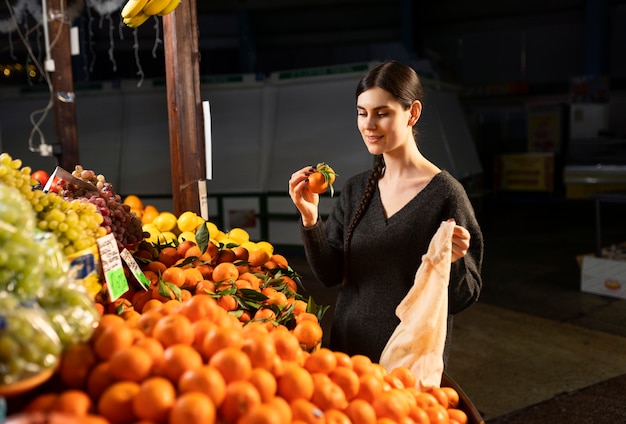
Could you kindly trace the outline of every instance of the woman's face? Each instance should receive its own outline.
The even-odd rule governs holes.
[[[357,99],[358,127],[368,150],[371,154],[376,155],[390,152],[404,145],[409,142],[414,143],[412,128],[419,117],[421,110],[421,104],[416,100],[410,109],[405,110],[399,102],[388,92],[378,87],[374,87],[360,94]]]

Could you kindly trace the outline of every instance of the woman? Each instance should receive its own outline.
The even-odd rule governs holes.
[[[315,168],[308,166],[293,173],[289,182],[290,197],[301,214],[303,242],[308,262],[319,281],[329,287],[342,284],[336,303],[330,337],[330,348],[350,354],[363,354],[378,362],[383,349],[399,322],[394,312],[413,284],[416,272],[432,238],[442,222],[453,218],[456,223],[452,243],[452,266],[449,285],[449,314],[445,358],[447,354],[453,315],[467,308],[478,299],[482,287],[481,272],[483,248],[482,234],[469,199],[461,184],[446,171],[440,169],[422,155],[416,142],[416,126],[422,111],[423,88],[413,68],[394,61],[387,61],[373,68],[358,83],[356,93],[357,123],[366,147],[375,158],[373,169],[354,176],[346,181],[329,217],[325,222],[320,219],[318,211],[319,196],[308,190],[307,178]]]

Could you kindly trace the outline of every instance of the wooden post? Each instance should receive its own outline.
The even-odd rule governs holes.
[[[71,53],[69,17],[67,15],[67,0],[46,0],[48,15],[43,18],[48,20],[49,35],[53,35],[54,43],[51,47],[50,56],[54,63],[54,71],[49,73],[53,89],[55,126],[57,138],[56,144],[60,146],[60,151],[54,152],[58,165],[71,172],[79,162],[77,131]],[[65,15],[61,15],[61,10],[66,11]]]
[[[201,214],[198,185],[198,181],[206,178],[206,163],[204,137],[204,127],[200,87],[199,66],[198,29],[196,1],[181,1],[175,11],[163,17],[165,67],[166,71],[167,98],[172,180],[172,188],[174,213],[178,215],[187,210]]]

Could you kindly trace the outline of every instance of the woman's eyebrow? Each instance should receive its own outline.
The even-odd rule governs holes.
[[[376,110],[377,110],[389,108],[389,106],[387,105],[379,105],[381,106],[377,106],[371,109]],[[366,108],[362,106],[358,105],[357,104],[357,109],[363,109],[365,110]]]

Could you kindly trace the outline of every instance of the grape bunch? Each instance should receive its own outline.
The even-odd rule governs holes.
[[[142,241],[144,237],[141,221],[128,205],[123,204],[121,196],[114,191],[111,183],[107,182],[103,175],[96,175],[93,170],[85,170],[81,165],[77,165],[71,175],[79,179],[90,183],[94,185],[95,190],[89,190],[71,182],[65,182],[60,193],[65,199],[76,199],[81,198],[96,206],[103,219],[101,226],[106,230],[106,234],[112,233],[116,239],[119,250],[131,247]]]
[[[37,182],[31,178],[31,168],[27,166],[22,166],[22,160],[14,159],[7,153],[0,153],[0,183],[16,189],[20,195],[29,201],[32,209],[36,214],[36,220],[35,225],[41,230],[53,233],[61,244],[66,255],[70,255],[95,244],[97,238],[106,234],[106,230],[101,228],[103,217],[97,210],[96,206],[80,200],[75,202],[66,200],[53,192],[44,192],[35,188]]]
[[[58,364],[62,349],[62,345],[58,335],[53,329],[50,319],[43,309],[35,302],[20,302],[11,294],[7,292],[0,292],[0,385],[11,384],[36,375],[43,371],[52,369]]]

